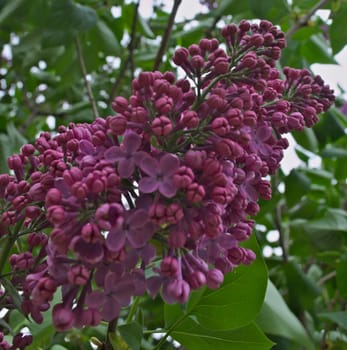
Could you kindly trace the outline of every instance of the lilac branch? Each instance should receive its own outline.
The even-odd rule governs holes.
[[[138,1],[135,6],[132,24],[132,27],[130,37],[130,41],[127,48],[128,48],[128,55],[124,62],[122,64],[117,78],[112,88],[112,90],[110,94],[110,101],[108,102],[112,102],[121,84],[129,65],[131,66],[132,74],[132,76],[134,71],[133,56],[134,50],[137,45],[138,41],[136,37],[136,31],[138,19],[138,14],[139,4],[140,2]]]
[[[85,63],[83,55],[82,49],[79,38],[76,36],[75,40],[75,44],[79,62],[83,78],[87,93],[92,109],[95,119],[99,117],[99,114],[97,108],[96,102],[91,89],[90,83],[87,78],[87,72]]]
[[[330,1],[328,0],[320,0],[317,4],[310,9],[304,16],[299,18],[294,24],[286,33],[286,37],[287,39],[293,35],[296,31],[302,27],[307,25],[307,23],[312,16],[322,7]]]
[[[2,278],[5,276],[2,274],[6,263],[7,263],[12,247],[15,241],[15,238],[12,236],[8,235],[7,239],[1,250],[0,267],[0,278]]]
[[[213,36],[213,32],[216,28],[218,22],[221,20],[222,16],[221,15],[216,17],[215,18],[212,24],[205,32],[206,38],[210,38],[210,40]]]
[[[110,339],[110,334],[115,334],[117,326],[118,318],[115,318],[115,319],[109,322],[107,330],[105,344],[104,349],[107,350],[117,350],[115,349],[114,349],[112,343]]]
[[[182,0],[175,0],[174,3],[172,10],[170,14],[167,26],[162,38],[161,44],[157,53],[153,70],[159,70],[162,63],[162,60],[169,43],[169,41],[171,34],[174,22],[177,12]]]

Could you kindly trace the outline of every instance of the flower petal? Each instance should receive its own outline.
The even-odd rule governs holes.
[[[132,231],[128,233],[127,238],[130,244],[133,248],[140,248],[144,246],[152,236],[153,232],[153,231],[147,228],[148,229],[138,230],[132,230]]]
[[[110,294],[113,293],[116,288],[117,285],[121,279],[121,275],[119,273],[111,271],[108,271],[105,277],[104,288],[105,297]]]
[[[118,161],[125,158],[125,153],[120,147],[116,146],[112,146],[107,150],[105,151],[104,156],[106,160],[114,161]]]
[[[141,163],[144,158],[148,157],[148,153],[143,151],[138,151],[133,154],[133,158],[136,165],[140,166]]]
[[[157,190],[159,185],[155,178],[151,177],[143,177],[139,182],[139,188],[141,192],[146,193],[152,193]]]
[[[84,154],[92,155],[94,152],[95,148],[93,144],[89,141],[84,139],[82,140],[81,140],[79,145],[80,151]]]
[[[99,262],[103,259],[104,255],[104,250],[102,245],[100,242],[90,243],[81,238],[79,238],[74,242],[73,247],[73,249],[78,257],[82,260],[91,264],[94,264]]]
[[[155,297],[159,291],[161,287],[162,283],[162,278],[158,276],[151,276],[153,277],[148,278],[146,282],[147,285],[147,289],[149,293],[152,297]]]
[[[124,136],[123,143],[124,148],[128,154],[132,154],[136,151],[137,151],[141,144],[142,140],[142,139],[137,133],[133,132],[129,132]]]
[[[120,229],[118,230],[111,230],[107,236],[106,241],[106,245],[109,250],[113,252],[118,251],[122,249],[125,243],[125,238],[126,236],[124,231]]]
[[[257,128],[256,133],[256,138],[261,141],[265,141],[269,139],[272,134],[272,130],[270,126],[266,125],[261,125],[261,126]]]
[[[136,228],[142,228],[145,223],[147,222],[148,218],[148,213],[143,209],[137,209],[139,210],[134,211],[129,217],[127,221],[131,228],[131,229]]]
[[[118,283],[117,284],[113,290],[114,296],[120,304],[121,306],[125,306],[129,304],[131,299],[131,297],[135,289],[134,283],[130,277],[128,278],[126,277]]]
[[[140,164],[140,166],[141,170],[145,172],[148,175],[152,176],[156,176],[158,172],[159,163],[158,162],[155,158],[148,156],[144,158],[143,158]]]
[[[107,297],[105,302],[102,308],[102,310],[101,312],[104,320],[109,322],[116,318],[119,314],[120,310],[120,306],[118,301],[114,298],[110,297]]]
[[[129,178],[133,174],[135,166],[133,159],[121,159],[118,164],[117,170],[121,178]]]
[[[88,294],[86,300],[87,305],[92,308],[97,308],[103,303],[104,299],[104,295],[102,292],[98,291],[95,291]]]
[[[166,175],[164,176],[169,176],[175,173],[177,170],[180,164],[180,162],[178,157],[173,155],[174,154],[167,153],[169,154],[166,154],[161,158],[159,163],[159,167],[163,175],[164,174]]]
[[[172,181],[164,181],[159,183],[159,190],[161,194],[168,198],[172,198],[176,194],[177,190]]]

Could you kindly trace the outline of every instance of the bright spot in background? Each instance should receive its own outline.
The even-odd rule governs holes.
[[[266,234],[266,238],[268,242],[273,243],[278,241],[279,239],[279,234],[278,230],[271,230]]]
[[[208,11],[207,7],[200,4],[199,0],[183,0],[180,5],[176,17],[176,21],[182,21],[185,19],[190,19],[194,18],[197,13],[205,13]],[[150,18],[153,13],[153,4],[156,2],[153,0],[141,0],[139,8],[141,15],[145,18]],[[171,11],[173,4],[173,0],[165,0],[167,1],[162,1],[163,5],[163,9],[168,12],[172,12]]]
[[[334,90],[336,94],[339,94],[340,90],[337,86],[341,86],[344,91],[344,97],[347,98],[347,47],[345,47],[340,53],[335,56],[335,58],[339,65],[327,64],[315,64],[311,67],[314,73],[321,75],[324,81],[331,86]]]

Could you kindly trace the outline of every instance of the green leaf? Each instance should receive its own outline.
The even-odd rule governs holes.
[[[288,4],[286,0],[264,0],[260,1],[256,0],[248,0],[249,6],[255,17],[262,19],[266,19],[277,23],[280,19],[289,14]]]
[[[312,307],[314,300],[321,292],[320,288],[316,285],[314,281],[307,276],[302,270],[298,263],[291,261],[284,265],[284,269],[287,280],[289,303],[292,309],[297,311],[299,310]]]
[[[94,9],[90,7],[82,5],[71,0],[60,0],[53,2],[52,11],[52,15],[51,19],[54,21],[51,24],[54,29],[58,30],[64,29],[64,31],[71,30],[79,32],[86,31],[90,29],[96,25],[97,21],[97,15]]]
[[[330,145],[328,145],[322,150],[321,155],[322,157],[331,158],[346,158],[347,156],[347,149],[343,148],[334,147]]]
[[[119,326],[118,329],[122,337],[130,347],[133,350],[139,350],[140,348],[142,337],[143,336],[142,327],[139,323],[135,322]]]
[[[292,219],[290,222],[290,226],[293,237],[293,245],[297,248],[304,247],[309,250],[310,253],[319,251],[332,250],[339,250],[343,242],[343,236],[347,231],[347,223],[346,212],[339,209],[329,208],[319,212],[315,219],[306,220],[296,219]]]
[[[306,169],[302,169],[302,170],[311,181],[311,185],[319,185],[327,187],[331,185],[334,178],[332,173],[323,169],[318,169],[320,168],[315,169],[305,168]]]
[[[2,318],[0,320],[0,327],[3,328],[7,329],[8,330],[10,334],[14,335],[14,332],[9,324]]]
[[[259,312],[264,299],[267,281],[267,270],[254,234],[249,241],[244,246],[253,250],[257,254],[257,258],[250,266],[240,266],[226,276],[223,284],[219,289],[215,290],[207,289],[201,296],[199,300],[193,299],[188,302],[187,308],[190,314],[196,317],[200,325],[209,329],[220,330],[239,328],[247,324],[253,320]]]
[[[58,344],[54,345],[51,347],[51,350],[67,350],[67,348],[61,345],[56,345]]]
[[[343,1],[340,8],[332,17],[333,21],[329,29],[330,40],[334,56],[342,49],[343,49],[347,42],[346,20],[347,16],[347,3]]]
[[[24,2],[24,0],[11,0],[7,2],[7,4],[1,9],[0,16],[0,24],[4,21]]]
[[[305,346],[305,349],[310,350],[314,350],[314,345],[300,322],[288,307],[281,295],[271,281],[269,279],[264,303],[256,321],[256,322],[265,333],[287,338],[298,344]]]
[[[301,132],[292,132],[292,134],[295,139],[300,146],[312,152],[316,153],[318,150],[318,141],[316,136],[312,129],[308,128],[306,128]]]
[[[346,118],[340,111],[335,108],[331,108],[325,113],[322,116],[319,123],[313,128],[314,133],[315,133],[320,145],[324,147],[327,142],[332,142],[346,135],[345,129],[347,125],[344,125],[343,121],[346,122]]]
[[[314,63],[329,64],[337,64],[337,63],[333,56],[329,53],[329,49],[328,42],[320,35],[312,35],[309,39],[303,42],[301,46],[301,51],[300,49],[302,55],[310,64]]]
[[[30,329],[31,333],[33,336],[33,342],[25,349],[30,350],[36,350],[42,348],[46,348],[50,345],[52,338],[56,331],[52,323],[52,320],[48,320],[46,318],[42,324],[37,324],[33,322],[27,325]]]
[[[301,41],[302,40],[307,40],[313,35],[317,34],[321,32],[320,28],[317,26],[306,26],[301,28],[300,28],[292,35],[292,39],[295,40]],[[317,0],[312,0],[315,1]]]
[[[338,180],[345,181],[345,180],[347,177],[347,173],[346,160],[343,158],[339,159],[337,159],[335,169],[335,178]]]
[[[315,5],[317,4],[316,0],[293,0],[293,4],[298,7],[302,9],[310,9]]]
[[[22,299],[16,288],[13,285],[9,279],[5,278],[2,278],[0,279],[1,283],[5,289],[6,293],[11,296],[12,300],[18,311],[22,312],[22,306],[21,308],[22,303]]]
[[[274,345],[259,329],[254,323],[252,323],[244,327],[232,330],[216,331],[203,327],[193,320],[187,317],[171,334],[172,337],[183,345],[188,350],[239,350],[268,350]],[[224,317],[224,314],[220,314],[220,318]]]
[[[217,18],[226,14],[232,14],[233,16],[242,15],[243,18],[251,18],[252,14],[249,10],[249,6],[247,2],[248,1],[228,0],[221,0],[219,5],[216,9],[212,10],[210,14],[214,17]]]
[[[119,56],[121,53],[121,48],[119,43],[115,35],[109,26],[102,20],[98,20],[96,26],[90,32],[88,36],[91,40],[90,44],[93,49],[102,52],[105,56],[109,55],[114,56]]]
[[[340,232],[344,233],[347,232],[347,213],[343,210],[331,208],[328,208],[324,213],[322,217],[316,220],[312,220],[305,225],[305,231],[308,232],[317,233],[322,231],[325,232]]]
[[[291,207],[299,202],[306,193],[310,190],[311,182],[309,178],[305,174],[299,170],[293,169],[290,173],[285,179],[285,186],[286,190],[285,193],[287,204]]]
[[[140,26],[141,30],[146,37],[150,38],[154,38],[155,35],[154,34],[146,20],[139,14],[138,15],[138,22]]]
[[[1,172],[8,172],[7,163],[7,158],[11,155],[19,151],[20,147],[28,141],[24,137],[16,128],[13,123],[8,123],[6,126],[7,134],[0,134],[0,168]]]
[[[164,307],[164,312],[165,326],[167,329],[173,325],[176,321],[183,317],[184,317],[184,311],[181,304],[166,304],[165,302]]]
[[[347,313],[346,311],[342,311],[340,312],[333,312],[319,313],[318,315],[321,319],[331,321],[335,323],[345,330],[347,330]]]
[[[336,270],[336,276],[337,286],[339,291],[342,296],[346,298],[347,296],[347,281],[346,277],[347,271],[347,254],[344,254],[341,259],[341,260],[338,264]]]
[[[57,1],[53,1],[52,5],[49,10],[47,18],[43,25],[44,33],[44,42],[47,46],[52,45],[67,44],[77,33],[87,31],[96,25],[97,21],[97,15],[95,10],[87,6],[76,3],[71,0],[61,0]]]
[[[12,310],[10,313],[9,318],[9,323],[11,326],[14,332],[17,333],[19,332],[21,328],[27,324],[28,320],[20,311],[16,310]]]

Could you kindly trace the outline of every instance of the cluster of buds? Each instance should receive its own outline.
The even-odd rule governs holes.
[[[0,334],[0,349],[3,350],[23,350],[29,345],[32,343],[32,336],[30,335],[25,335],[21,333],[15,334],[12,341],[12,345],[4,339],[4,335],[1,331]]]
[[[275,66],[285,45],[284,34],[267,20],[254,25],[243,20],[238,26],[232,24],[221,30],[225,41],[225,51],[216,39],[202,39],[198,45],[178,49],[172,60],[186,72],[186,78],[177,80],[172,72],[143,72],[133,81],[131,98],[116,97],[112,105],[116,115],[98,119],[90,124],[71,124],[59,127],[57,136],[42,132],[33,145],[24,145],[20,153],[9,158],[8,164],[13,175],[0,175],[0,196],[1,208],[0,235],[17,236],[24,248],[9,258],[13,273],[12,283],[22,292],[22,310],[37,322],[42,322],[42,312],[48,310],[56,290],[61,291],[61,301],[53,306],[53,321],[57,330],[64,331],[73,327],[96,326],[101,320],[110,321],[118,317],[121,308],[129,305],[133,297],[147,292],[154,297],[159,292],[166,303],[187,302],[191,291],[206,286],[215,290],[223,283],[224,275],[241,264],[251,264],[256,255],[239,244],[249,238],[254,224],[251,218],[259,212],[258,199],[271,199],[271,188],[267,177],[277,170],[288,142],[282,135],[292,130],[301,130],[317,122],[317,114],[328,109],[334,98],[332,92],[319,77],[311,77],[308,71],[285,68],[283,77]]]

